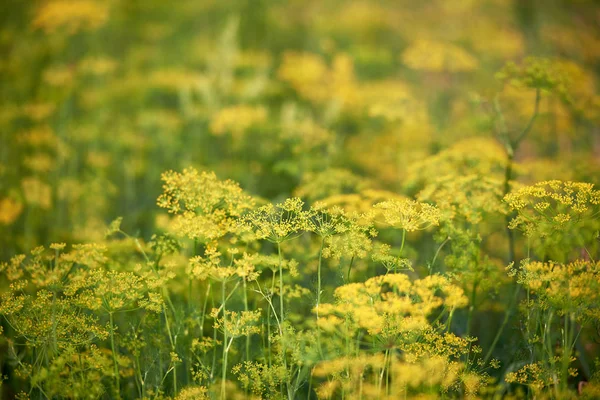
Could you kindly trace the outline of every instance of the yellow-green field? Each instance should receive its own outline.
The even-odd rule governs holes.
[[[600,4],[591,0],[346,0],[0,0],[0,399],[232,399],[600,399],[600,185]]]

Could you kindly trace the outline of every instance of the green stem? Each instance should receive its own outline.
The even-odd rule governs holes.
[[[429,271],[429,275],[431,275],[432,274],[434,265],[438,257],[441,250],[449,240],[451,240],[450,236],[449,238],[448,236],[440,245],[437,250],[430,264],[428,269]]]
[[[353,255],[352,257],[349,264],[347,274],[347,283],[350,283],[350,275],[353,264],[355,258]]]
[[[475,306],[476,295],[477,291],[478,282],[475,282],[473,286],[468,313],[466,329],[466,336],[470,336],[471,328],[472,318]]]
[[[541,96],[541,92],[539,88],[536,91],[536,95],[534,111],[528,123],[515,139],[511,139],[505,124],[503,115],[498,102],[495,103],[496,109],[502,123],[502,131],[497,135],[499,139],[504,146],[507,154],[507,163],[505,169],[505,177],[503,187],[503,197],[510,192],[510,183],[513,178],[513,167],[515,154],[517,151],[522,141],[530,131],[539,113],[539,107]],[[509,262],[513,262],[515,259],[515,247],[514,232],[507,227],[512,219],[512,214],[506,214],[506,230],[509,243]]]
[[[515,283],[515,290],[508,307],[507,308],[502,322],[500,328],[499,328],[489,349],[484,358],[484,365],[490,360],[492,356],[496,346],[507,324],[513,309],[515,303],[518,297],[519,289],[520,291],[520,286]]]
[[[281,250],[281,243],[277,241],[277,246],[279,262],[279,278],[280,300],[280,317],[278,321],[279,329],[281,337],[281,343],[282,359],[284,367],[287,372],[287,364],[286,355],[287,351],[285,341],[283,329],[284,315],[284,302],[283,279],[283,262]],[[289,379],[286,379],[285,385],[287,392],[287,396],[290,400],[294,397],[290,390],[291,389]]]
[[[269,358],[269,365],[271,368],[272,364],[272,348],[270,339],[271,337],[271,313],[272,311],[276,318],[276,313],[272,305],[269,309],[268,307],[267,322],[268,326],[267,327],[268,331],[266,332],[268,333],[267,338],[268,354]],[[271,290],[270,288],[271,297],[274,292],[275,282],[276,277],[276,273],[273,269],[273,272],[271,282]]]
[[[172,333],[168,316],[166,307],[163,303],[163,315],[165,319],[165,323],[171,347],[171,351],[174,352],[176,348]],[[177,368],[174,364],[172,368],[173,372],[173,385],[174,393],[177,394]]]
[[[247,313],[249,310],[248,301],[247,290],[247,286],[246,277],[243,277],[244,300],[244,309]],[[245,344],[245,353],[246,361],[250,361],[250,335],[246,335]]]
[[[406,229],[403,229],[402,232],[402,236],[401,245],[399,253],[399,258],[402,254],[405,243],[406,233]]]
[[[221,397],[221,400],[226,400],[226,387],[227,365],[227,328],[226,317],[227,319],[226,310],[226,304],[225,287],[226,285],[225,280],[223,280],[221,289],[223,314],[223,343],[222,366]]]
[[[279,284],[280,294],[279,292],[280,300],[280,320],[282,324],[284,320],[284,302],[283,279],[283,269],[282,260],[281,247],[280,242],[277,242],[278,257],[279,279]]]
[[[324,237],[321,237],[321,242],[319,251],[318,264],[318,270],[317,299],[316,307],[317,321],[317,345],[321,358],[323,358],[322,347],[321,348],[320,335],[321,335],[319,323],[319,316],[320,318],[319,312],[321,293],[321,277],[322,257],[322,253],[324,246]]]
[[[208,283],[206,292],[203,306],[200,321],[200,337],[203,337],[206,312],[208,300],[210,296],[211,284],[210,280]]]
[[[446,321],[447,326],[446,328],[447,332],[450,332],[451,328],[452,321],[454,312],[454,309],[452,309],[449,314],[447,322]]]
[[[116,390],[117,398],[120,398],[120,378],[118,365],[114,335],[115,328],[114,325],[113,313],[112,310],[109,314],[110,336],[112,356],[113,360],[113,364],[115,377]]]

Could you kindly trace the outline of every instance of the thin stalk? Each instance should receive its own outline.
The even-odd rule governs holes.
[[[495,100],[495,107],[501,123],[501,131],[496,135],[505,148],[507,155],[507,163],[505,169],[505,177],[503,187],[503,197],[510,192],[510,183],[513,178],[513,167],[515,154],[523,140],[530,131],[539,114],[539,106],[541,98],[541,92],[539,88],[536,91],[536,95],[534,111],[528,123],[522,131],[518,134],[516,138],[512,139],[509,135],[499,103]],[[508,228],[512,215],[506,214],[506,229],[509,246],[509,262],[515,261],[515,243],[513,231]]]
[[[347,283],[350,283],[350,275],[353,264],[355,258],[353,255],[352,257],[349,264],[347,272]]]
[[[139,355],[135,355],[135,359],[136,381],[138,381],[139,393],[141,399],[145,396],[145,384],[141,371],[141,367]]]
[[[433,271],[433,268],[441,250],[445,245],[447,242],[451,240],[450,236],[449,238],[448,236],[440,245],[437,250],[430,264],[428,269],[429,275],[431,275]]]
[[[446,328],[447,332],[450,332],[451,328],[452,321],[454,312],[454,309],[452,309],[449,314],[447,322],[446,321],[447,326]]]
[[[399,256],[403,255],[402,254],[405,243],[406,233],[406,229],[403,229],[402,232],[401,246],[399,252]]]
[[[163,303],[163,314],[165,319],[165,323],[169,339],[171,346],[171,351],[175,353],[175,341],[174,341],[167,312],[166,307]],[[173,383],[174,393],[177,394],[177,369],[175,364],[171,369],[172,369],[173,373]]]
[[[322,257],[322,253],[324,246],[324,237],[321,237],[321,242],[319,251],[318,264],[318,272],[317,277],[318,281],[317,286],[317,301],[316,305],[317,323],[317,346],[319,351],[319,355],[323,358],[322,348],[321,346],[320,337],[321,335],[319,323],[319,312],[321,293],[321,279]]]
[[[244,309],[247,313],[249,310],[248,301],[247,290],[247,286],[246,277],[243,277],[243,281],[244,301]],[[246,334],[245,345],[245,356],[247,361],[250,361],[250,336]]]
[[[212,351],[213,356],[212,361],[212,365],[210,370],[210,374],[211,380],[212,381],[215,375],[216,367],[217,349],[216,344]],[[213,343],[217,343],[217,329],[213,329]],[[214,297],[211,304],[213,308],[215,305]]]
[[[387,368],[386,367],[388,358],[389,350],[390,349],[386,349],[384,357],[384,361],[382,370],[381,370],[378,382],[377,390],[378,394],[378,396],[380,396],[381,390],[382,387],[384,374]]]
[[[223,313],[223,342],[222,365],[222,370],[221,393],[221,400],[226,400],[226,386],[227,364],[227,327],[226,318],[227,318],[226,311],[226,304],[225,287],[226,285],[225,280],[222,280],[221,293]]]
[[[210,296],[211,285],[211,281],[209,279],[206,292],[200,320],[200,337],[203,337],[204,329],[204,325],[205,319],[208,300]]]
[[[283,293],[284,295],[283,286],[283,271],[282,260],[281,247],[280,242],[277,242],[278,257],[279,261],[278,263],[279,273],[280,304],[280,320],[283,324],[284,318],[284,300]]]
[[[270,339],[271,335],[271,320],[270,316],[271,312],[271,310],[277,319],[275,309],[272,310],[272,306],[266,311],[268,311],[267,316],[267,324],[268,322],[267,331],[268,334],[267,337],[268,352],[269,364],[270,368],[272,365],[272,351]],[[274,293],[275,281],[276,277],[276,273],[277,272],[273,271],[271,283],[271,287],[270,291],[271,295]]]
[[[515,290],[508,307],[505,312],[504,318],[499,329],[498,330],[490,347],[484,358],[484,364],[486,364],[491,358],[497,344],[507,324],[513,309],[515,303],[517,299],[520,288],[519,284],[515,284]]]
[[[389,394],[390,387],[389,386],[389,375],[391,367],[391,362],[393,355],[389,350],[387,350],[388,354],[388,357],[386,365],[385,387],[385,395],[388,396]]]
[[[113,360],[113,364],[115,377],[116,390],[117,398],[120,398],[120,378],[116,350],[114,335],[115,328],[114,325],[113,313],[112,310],[109,314],[110,336],[112,356]]]
[[[505,218],[506,232],[508,240],[509,259],[508,262],[510,263],[515,261],[515,243],[514,234],[513,230],[508,227],[512,219],[512,214],[508,213]],[[503,197],[510,192],[510,182],[512,179],[512,174],[514,158],[514,152],[512,150],[508,152],[507,164],[505,170],[505,176],[503,193]]]
[[[308,388],[307,395],[307,400],[310,400],[311,396],[312,386],[312,367],[309,376]]]
[[[470,336],[471,328],[472,318],[475,306],[476,297],[477,291],[477,287],[479,282],[475,282],[473,286],[468,313],[466,328],[466,336]]]
[[[570,362],[570,358],[571,350],[569,332],[570,334],[569,321],[569,317],[566,313],[564,317],[563,332],[563,352],[562,356],[561,381],[561,389],[565,391],[568,378],[568,366]]]
[[[284,311],[284,302],[283,279],[283,266],[281,248],[281,243],[277,241],[277,246],[279,262],[279,278],[280,300],[280,317],[278,321],[281,337],[282,359],[284,367],[287,371],[287,364],[286,355],[287,351],[283,334],[283,323],[285,318]],[[290,391],[290,384],[289,380],[286,380],[285,385],[288,395],[288,399],[292,399],[293,397]]]

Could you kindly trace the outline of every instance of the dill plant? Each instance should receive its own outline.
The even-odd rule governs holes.
[[[551,393],[557,397],[569,392],[568,379],[576,374],[572,366],[583,327],[598,320],[594,284],[597,280],[597,263],[590,258],[596,251],[598,192],[590,184],[554,181],[519,187],[500,200],[502,180],[472,176],[436,179],[419,191],[418,200],[395,198],[371,204],[367,212],[349,212],[325,202],[306,207],[298,197],[277,204],[257,205],[260,201],[242,191],[235,182],[218,180],[215,175],[188,169],[180,173],[168,171],[158,204],[173,215],[166,233],[155,234],[147,244],[121,230],[122,218],[113,221],[106,232],[112,239],[105,244],[51,245],[2,263],[2,274],[12,284],[3,296],[0,310],[13,336],[28,349],[22,355],[12,343],[11,356],[17,361],[19,374],[32,374],[28,392],[52,398],[57,388],[70,386],[74,398],[90,379],[99,379],[95,396],[130,397],[134,387],[139,398],[157,398],[169,391],[176,398],[236,398],[238,394],[263,398],[312,398],[411,398],[418,395],[468,397],[494,393],[493,370],[501,366],[492,356],[507,318],[487,350],[477,343],[470,325],[482,303],[477,293],[489,295],[489,273],[499,273],[475,235],[489,235],[482,223],[493,217],[502,222],[508,207],[516,212],[508,228],[522,230],[533,252],[558,249],[546,239],[560,240],[563,255],[551,253],[556,261],[523,260],[519,268],[509,267],[508,276],[525,289],[524,332],[531,360],[505,376],[506,382],[526,385],[532,393]],[[404,252],[410,233],[434,229],[445,239],[436,250],[432,264],[441,252],[446,253],[439,271],[413,264],[413,252]],[[310,259],[315,265],[314,303],[302,304],[311,290],[307,288]],[[350,276],[355,259],[373,266],[367,275]],[[579,245],[590,259],[564,263]],[[397,250],[380,238],[379,230],[391,228],[386,237],[399,241]],[[338,280],[327,278],[333,266],[339,270]],[[465,329],[456,320],[467,308]],[[69,369],[69,376],[51,374],[59,368]],[[559,336],[559,351],[551,344]],[[301,254],[316,248],[316,255]],[[317,318],[304,318],[308,311]],[[559,335],[552,329],[560,323]]]

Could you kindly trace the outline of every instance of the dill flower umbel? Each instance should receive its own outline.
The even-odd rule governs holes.
[[[373,214],[376,220],[378,216],[377,212],[379,211],[383,218],[385,223],[397,229],[401,229],[409,232],[426,229],[430,227],[439,225],[439,221],[441,216],[439,209],[435,206],[430,204],[409,199],[404,200],[391,200],[382,202],[375,205]]]
[[[267,119],[267,110],[263,107],[254,107],[243,105],[238,105],[225,108],[218,111],[211,121],[210,130],[214,135],[219,136],[229,132],[236,140],[240,140],[245,131],[252,127],[265,123]]]
[[[516,87],[524,87],[544,90],[557,93],[564,101],[570,101],[570,92],[571,80],[566,68],[562,65],[549,59],[534,57],[527,57],[520,66],[512,62],[507,63],[503,69],[496,75],[497,79],[507,82]]]
[[[600,262],[596,262],[584,260],[579,260],[566,264],[551,262],[530,262],[524,263],[523,267],[516,273],[518,281],[538,296],[540,302],[557,310],[562,314],[570,315],[581,321],[591,320],[600,321]]]
[[[600,190],[595,190],[593,184],[588,183],[555,180],[540,182],[530,186],[524,186],[506,195],[504,199],[508,206],[517,213],[509,224],[509,229],[520,229],[532,242],[533,248],[545,252],[556,260],[564,260],[566,254],[570,254],[575,249],[585,247],[590,251],[596,248],[597,244],[595,240],[596,233],[600,227],[600,221],[597,217],[600,213]]]
[[[453,72],[457,72],[472,71],[478,67],[478,60],[459,46],[448,43],[437,42],[428,40],[418,40],[409,46],[402,54],[401,58],[404,63],[413,69],[438,72],[444,71]]]
[[[303,211],[304,202],[299,198],[290,198],[276,205],[270,204],[263,206],[245,215],[244,219],[247,225],[251,227],[258,239],[265,239],[274,243],[281,243],[298,235],[303,233],[309,227],[308,223],[309,215],[307,211]]]
[[[464,307],[469,303],[462,289],[450,283],[447,278],[437,275],[433,275],[413,282],[404,274],[388,274],[368,279],[363,283],[354,283],[341,286],[335,290],[336,304],[322,304],[319,311],[321,315],[328,315],[349,316],[357,322],[358,326],[373,334],[381,333],[387,327],[399,331],[414,329],[418,325],[424,328],[429,326],[426,318],[442,305],[450,310]],[[392,319],[394,324],[385,323],[387,319]],[[419,324],[415,324],[415,320],[420,320]]]
[[[242,225],[239,220],[240,216],[253,207],[254,201],[250,196],[244,193],[237,183],[229,180],[219,181],[214,173],[200,172],[194,169],[185,169],[182,173],[169,171],[161,175],[164,182],[163,192],[158,199],[158,205],[175,215],[175,233],[192,239],[213,240],[231,234],[241,233]]]

